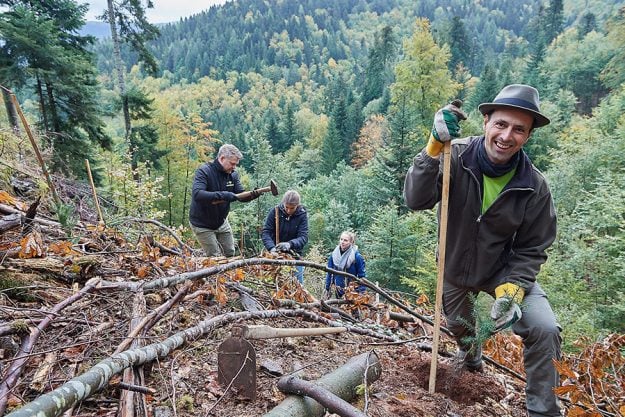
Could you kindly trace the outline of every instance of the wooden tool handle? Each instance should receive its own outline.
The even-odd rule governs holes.
[[[252,325],[250,326],[243,326],[242,336],[247,339],[263,339],[287,337],[306,336],[312,336],[328,334],[335,334],[347,331],[347,327],[305,328],[275,328],[265,325]]]

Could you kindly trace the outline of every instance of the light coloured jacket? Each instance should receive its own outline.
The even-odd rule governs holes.
[[[445,279],[458,286],[491,292],[499,285],[506,282],[512,282],[527,289],[533,284],[541,266],[547,259],[546,250],[556,238],[556,214],[550,190],[545,179],[522,150],[515,174],[486,212],[482,214],[482,175],[477,162],[477,147],[484,137],[474,136],[452,141],[449,204],[446,252]],[[414,210],[431,209],[441,200],[442,178],[442,155],[440,160],[431,158],[424,150],[414,158],[412,166],[407,173],[404,190],[404,196],[407,206]]]

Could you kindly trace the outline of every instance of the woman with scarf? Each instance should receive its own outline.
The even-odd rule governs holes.
[[[328,268],[346,272],[360,278],[366,278],[365,262],[356,245],[354,245],[355,235],[351,232],[345,231],[341,233],[339,243],[330,256],[328,262]],[[332,274],[328,272],[326,276],[325,287],[326,294],[331,295],[331,290],[334,286],[334,295],[338,298],[342,298],[345,293],[345,288],[351,283],[351,279],[342,275]],[[363,294],[365,290],[365,286],[361,285],[356,289]]]

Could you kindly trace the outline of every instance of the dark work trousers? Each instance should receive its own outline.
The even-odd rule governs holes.
[[[559,376],[553,364],[552,359],[561,359],[561,329],[556,320],[555,316],[544,292],[536,282],[527,290],[521,306],[522,318],[512,326],[513,332],[522,338],[524,345],[524,364],[526,372],[526,405],[530,417],[561,416],[561,409],[553,388],[559,386]],[[447,322],[448,329],[453,333],[460,349],[469,350],[470,346],[466,346],[464,339],[475,335],[475,320],[473,314],[473,304],[471,293],[475,296],[481,291],[490,291],[473,288],[469,289],[456,286],[445,281],[443,293],[443,307]]]

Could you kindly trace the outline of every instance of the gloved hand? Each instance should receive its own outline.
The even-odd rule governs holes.
[[[242,196],[244,197],[239,198],[239,201],[244,202],[249,202],[257,198],[261,195],[261,192],[258,191],[258,188],[254,188],[254,189],[249,191],[249,194]]]
[[[275,249],[282,252],[288,252],[291,248],[291,246],[289,242],[281,242],[276,245]]]
[[[238,199],[235,193],[226,191],[222,191],[221,194],[222,199],[229,202],[237,201]]]
[[[444,142],[450,141],[454,138],[459,137],[460,133],[460,128],[459,121],[467,119],[467,115],[458,106],[462,103],[458,100],[454,100],[453,104],[449,104],[437,111],[434,117],[433,127],[426,148],[426,152],[432,157],[437,157],[440,153],[443,147]]]
[[[495,324],[494,332],[497,332],[511,326],[515,323],[523,316],[519,305],[522,302],[525,292],[524,288],[512,283],[506,283],[498,286],[495,290],[496,299],[492,306],[490,315]]]

